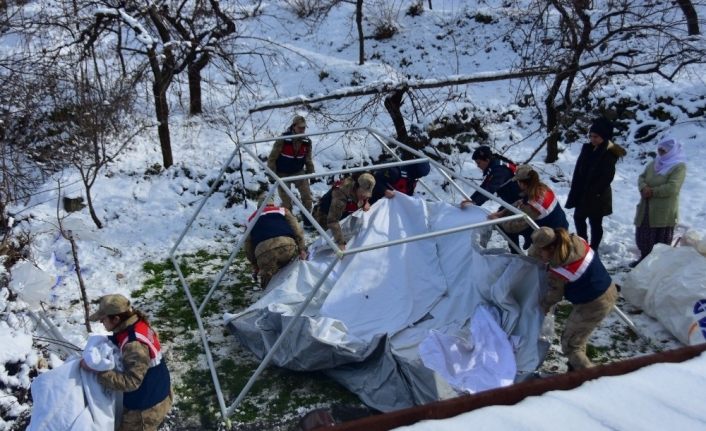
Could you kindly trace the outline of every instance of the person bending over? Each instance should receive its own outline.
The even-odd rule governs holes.
[[[561,228],[554,229],[547,227],[542,227],[531,235],[540,260],[546,263],[548,268],[548,291],[541,301],[541,306],[546,315],[554,304],[565,298],[574,305],[567,319],[561,338],[562,351],[568,360],[569,370],[586,368],[594,366],[586,354],[586,345],[591,334],[600,323],[610,312],[618,297],[617,288],[597,254],[584,239]]]
[[[157,333],[151,327],[145,314],[131,307],[129,300],[121,294],[110,294],[100,298],[99,309],[88,318],[92,321],[100,321],[112,334],[109,338],[119,349],[122,354],[123,371],[112,370],[97,372],[99,383],[109,389],[123,392],[123,409],[119,431],[154,431],[162,423],[172,404],[170,374],[163,356]],[[95,372],[85,362],[81,359],[81,368]]]
[[[349,215],[360,209],[367,212],[370,208],[370,204],[368,200],[372,195],[373,188],[375,187],[375,178],[370,173],[363,173],[356,179],[349,177],[335,183],[331,189],[323,196],[314,210],[314,215],[318,223],[330,229],[334,240],[341,249],[345,249],[346,242],[340,226],[340,221]]]

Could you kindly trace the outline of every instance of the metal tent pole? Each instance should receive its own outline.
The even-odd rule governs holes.
[[[301,316],[304,311],[324,283],[335,266],[339,262],[340,258],[334,258],[329,265],[307,297],[302,305],[294,316],[290,320],[280,334],[277,339],[263,359],[258,367],[241,391],[237,398],[228,408],[226,412],[226,416],[230,416],[240,404],[264,369],[268,366],[275,353],[284,340],[286,335],[294,324]]]

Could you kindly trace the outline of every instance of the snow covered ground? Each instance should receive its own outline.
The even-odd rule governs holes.
[[[131,296],[151,275],[143,269],[144,263],[164,260],[235,145],[225,132],[235,132],[240,142],[280,135],[295,112],[306,115],[310,133],[357,125],[372,126],[392,135],[394,130],[381,102],[357,118],[341,124],[335,117],[293,108],[247,114],[247,106],[236,106],[238,121],[230,128],[201,119],[187,118],[176,102],[172,108],[172,141],[176,164],[167,171],[149,174],[148,170],[161,160],[156,132],[137,137],[128,149],[103,172],[93,188],[94,204],[105,228],[96,230],[86,210],[70,214],[58,212],[78,238],[79,260],[91,300],[109,292]],[[269,39],[282,44],[287,61],[268,65],[267,71],[276,86],[262,88],[251,106],[263,101],[328,93],[346,87],[410,78],[425,79],[508,69],[515,59],[508,45],[495,37],[507,24],[507,18],[488,5],[478,9],[462,1],[434,1],[434,9],[416,17],[399,14],[400,33],[388,41],[366,40],[367,63],[361,67],[357,63],[357,44],[351,4],[338,6],[316,26],[299,19],[279,2],[267,3],[263,17],[245,30],[253,35],[266,33]],[[634,120],[622,120],[614,141],[626,148],[628,155],[618,164],[614,184],[613,215],[604,220],[605,235],[601,247],[601,257],[620,283],[625,265],[637,257],[632,220],[639,199],[636,180],[656,148],[656,140],[642,143],[636,137],[639,127],[652,123],[659,136],[669,135],[681,141],[689,159],[687,177],[681,192],[680,223],[706,235],[706,179],[699,166],[706,157],[706,118],[689,116],[706,108],[706,86],[701,69],[685,70],[673,83],[652,76],[608,83],[601,90],[602,104],[609,105],[628,96],[643,103],[647,109],[636,109]],[[29,260],[45,275],[13,281],[13,288],[28,298],[30,290],[43,297],[44,309],[70,342],[81,347],[87,337],[69,242],[59,235],[56,226],[59,195],[75,196],[83,194],[78,172],[69,168],[52,177],[29,201],[16,203],[9,209],[18,221],[15,229],[31,232],[33,239]],[[545,137],[537,129],[536,111],[512,103],[518,88],[514,80],[455,87],[458,98],[425,115],[413,117],[418,126],[428,128],[435,118],[465,109],[480,120],[493,147],[515,161],[526,161]],[[34,325],[24,311],[31,306],[21,300],[13,300],[5,287],[0,292],[0,412],[0,429],[11,429],[18,415],[31,407],[17,388],[27,389],[36,367],[61,362],[54,354],[45,358],[32,334]],[[185,254],[205,250],[211,253],[227,253],[243,230],[242,225],[254,208],[252,201],[227,207],[229,188],[242,188],[239,171],[235,170],[207,203],[178,251]],[[317,172],[371,163],[382,153],[377,143],[359,134],[315,136],[314,156]],[[564,204],[569,189],[571,174],[583,140],[574,143],[562,142],[559,160],[551,165],[541,162],[543,151],[530,161],[551,184]],[[479,181],[481,174],[467,153],[454,146],[443,162],[465,177]],[[653,336],[660,349],[679,345],[658,323],[643,315],[633,314],[638,326]],[[253,160],[242,157],[246,189],[256,191],[267,179]],[[342,117],[368,102],[368,98],[325,101],[326,110]],[[617,350],[610,331],[621,324],[613,315],[590,343]],[[459,202],[458,194],[444,188],[444,179],[434,173],[424,180],[449,202]],[[492,26],[467,18],[480,11],[497,18]],[[654,119],[648,112],[659,105],[672,114],[671,120]],[[269,142],[253,146],[260,158],[269,154]],[[328,187],[321,181],[312,186],[315,195],[322,195]],[[610,357],[619,358],[645,352],[617,351]],[[551,367],[563,371],[562,361],[554,357]],[[431,142],[437,148],[449,143],[449,138]],[[412,117],[409,101],[404,105],[408,123]],[[217,105],[222,101],[218,94],[210,94],[211,101]],[[463,27],[452,27],[462,17]]]
[[[478,409],[449,419],[433,421],[422,421],[413,425],[395,428],[399,431],[452,431],[466,429],[469,424],[482,429],[505,430],[563,430],[569,422],[575,430],[655,430],[675,427],[681,430],[702,430],[706,424],[706,416],[699,398],[704,395],[703,385],[706,381],[706,354],[681,363],[665,363],[652,365],[623,376],[604,377],[588,382],[571,391],[551,391],[541,396],[529,397],[514,406],[495,406]]]

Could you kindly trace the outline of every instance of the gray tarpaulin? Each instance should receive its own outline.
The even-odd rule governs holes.
[[[498,324],[508,335],[514,349],[518,376],[533,371],[541,363],[545,351],[539,341],[542,317],[538,304],[541,286],[545,285],[545,274],[541,267],[527,258],[506,254],[483,253],[477,245],[478,229],[366,251],[344,257],[331,273],[312,302],[295,324],[273,358],[274,365],[294,370],[322,370],[358,395],[368,405],[384,412],[458,395],[439,375],[423,366],[417,346],[434,330],[439,333],[468,340],[470,321],[478,304],[485,304],[499,316]],[[310,246],[311,255],[308,261],[294,261],[271,280],[267,293],[260,300],[239,314],[225,316],[226,324],[241,344],[262,358],[303,302],[334,256],[321,240]],[[352,237],[346,246],[350,249],[479,222],[486,219],[487,212],[476,207],[463,210],[445,203],[432,203],[398,194],[392,199],[381,199],[368,212],[356,214],[345,221]]]

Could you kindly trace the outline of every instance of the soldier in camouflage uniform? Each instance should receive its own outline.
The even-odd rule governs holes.
[[[548,263],[548,272],[549,288],[541,303],[545,313],[564,297],[573,304],[573,308],[566,322],[561,342],[563,352],[568,358],[570,371],[594,366],[586,354],[586,346],[591,333],[610,312],[618,297],[617,288],[598,256],[584,239],[561,228],[554,229],[547,227],[542,227],[532,234],[532,239],[542,261]]]
[[[268,167],[283,178],[298,175],[315,173],[312,155],[312,142],[307,136],[297,138],[289,138],[277,140],[274,144],[267,161]],[[294,183],[300,194],[301,202],[308,211],[312,210],[313,201],[308,179],[295,181]],[[283,135],[286,136],[306,133],[306,120],[298,115],[293,118],[291,125]],[[292,200],[283,189],[278,188],[279,196],[283,206],[292,211]]]
[[[335,242],[341,249],[345,249],[346,242],[340,226],[340,221],[346,217],[359,209],[365,211],[369,210],[370,206],[368,200],[372,196],[372,192],[375,185],[375,178],[370,173],[363,173],[356,179],[349,177],[337,182],[321,199],[315,209],[313,214],[319,224],[330,229]]]
[[[276,206],[272,203],[268,203],[265,207],[247,239],[244,246],[247,257],[255,269],[255,274],[259,274],[261,287],[265,289],[271,278],[298,255],[300,259],[306,260],[307,254],[303,233],[296,219],[288,209]],[[254,212],[247,221],[251,222],[255,215]]]
[[[123,371],[110,370],[97,373],[99,383],[109,389],[123,392],[123,410],[119,431],[156,431],[171,407],[172,399],[170,377],[156,332],[152,330],[146,316],[140,311],[132,308],[128,299],[122,295],[114,294],[101,297],[98,311],[89,316],[89,320],[102,322],[106,330],[114,334],[108,338],[121,350],[122,355]],[[81,365],[85,370],[94,371],[82,360]]]

